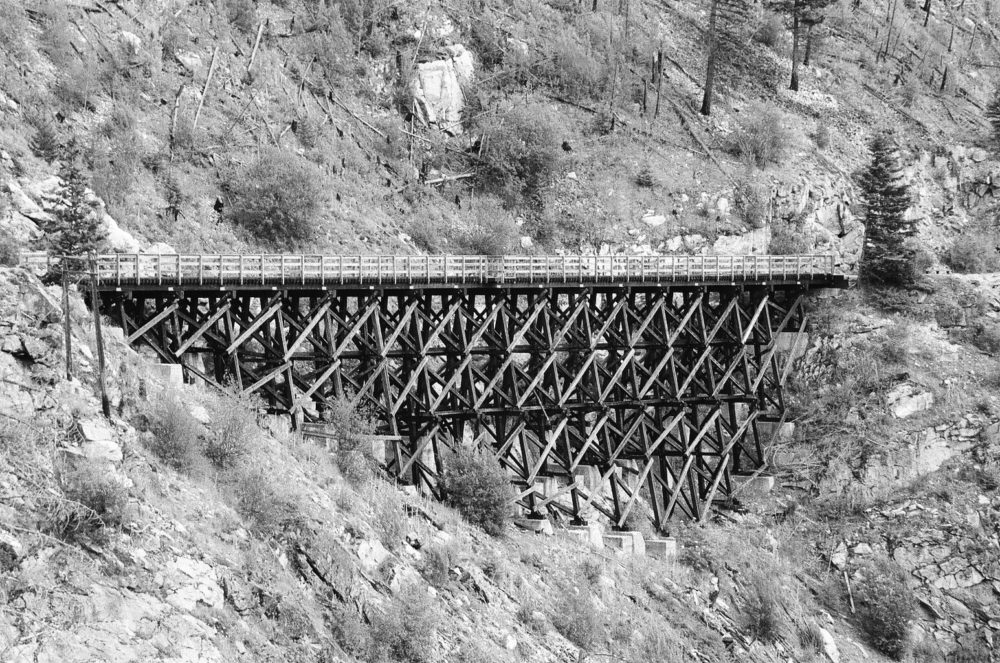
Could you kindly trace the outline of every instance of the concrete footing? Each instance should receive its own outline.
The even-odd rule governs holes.
[[[153,378],[162,383],[164,386],[169,388],[182,387],[184,383],[183,378],[183,370],[181,364],[151,364],[148,368]]]
[[[594,548],[604,548],[603,529],[598,523],[591,523],[586,525],[571,525],[566,528],[566,532],[570,536],[586,543]]]
[[[651,557],[663,560],[671,561],[675,559],[677,554],[677,547],[676,540],[672,538],[657,538],[645,541],[646,554]]]
[[[614,532],[603,534],[603,541],[605,546],[611,548],[618,554],[636,556],[646,556],[646,549],[644,537],[640,532]]]
[[[770,475],[760,475],[756,476],[744,475],[733,475],[731,478],[734,490],[740,490],[740,495],[759,495],[768,493],[773,490],[775,483],[775,477]]]
[[[551,522],[546,518],[539,519],[519,517],[514,519],[514,524],[521,528],[538,534],[542,534],[550,536],[555,534]]]

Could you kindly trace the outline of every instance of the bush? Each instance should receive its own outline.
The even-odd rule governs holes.
[[[872,645],[881,652],[897,660],[901,660],[906,651],[909,631],[909,621],[913,617],[915,600],[905,572],[888,558],[876,558],[866,564],[861,570],[865,579],[854,586],[860,624]]]
[[[250,455],[258,430],[256,412],[259,406],[257,399],[250,395],[231,389],[216,397],[212,405],[212,422],[213,434],[206,439],[204,454],[218,469],[233,469]]]
[[[734,189],[734,206],[746,224],[755,229],[764,227],[771,218],[771,196],[769,187],[745,179],[737,183]]]
[[[561,592],[554,609],[550,615],[550,619],[555,629],[568,640],[585,652],[589,651],[598,643],[603,641],[605,631],[604,624],[591,596],[587,593],[574,588],[570,588]]]
[[[302,518],[295,496],[289,493],[279,479],[274,477],[263,467],[252,467],[245,470],[238,478],[234,488],[237,512],[248,522],[252,529],[264,536],[275,536],[287,527],[299,524]]]
[[[253,0],[225,0],[225,6],[226,16],[231,24],[240,32],[248,34],[253,32],[256,28],[257,18],[255,5]]]
[[[830,145],[831,140],[831,136],[829,128],[825,122],[822,122],[818,124],[814,137],[815,143],[819,149],[824,150]]]
[[[60,476],[59,483],[64,499],[52,498],[43,506],[47,528],[58,536],[69,538],[93,533],[98,530],[122,525],[127,521],[126,512],[129,494],[127,485],[124,479],[109,471],[105,464],[86,460]]]
[[[371,632],[371,644],[368,660],[381,661],[387,658],[404,663],[428,663],[433,660],[439,615],[428,594],[417,587],[412,587],[403,591],[393,599],[384,613],[376,613],[372,619]]]
[[[783,39],[785,32],[785,27],[780,16],[776,14],[770,13],[764,17],[753,37],[754,40],[770,48],[774,49],[780,45]]]
[[[361,621],[357,612],[342,605],[338,605],[332,609],[329,621],[333,638],[344,651],[352,656],[359,657],[371,647],[370,635],[368,629]]]
[[[173,392],[166,392],[159,401],[152,415],[151,428],[154,437],[149,444],[150,450],[164,462],[178,471],[191,472],[200,464],[203,428],[192,416],[177,394]]]
[[[397,491],[393,488],[384,484],[372,494],[366,496],[372,505],[372,514],[371,525],[382,544],[389,550],[396,550],[404,540],[409,531],[409,525],[405,505]]]
[[[770,576],[756,575],[747,588],[748,594],[745,607],[747,617],[746,622],[746,628],[751,637],[766,643],[772,643],[778,640],[785,624],[778,586],[774,577]]]
[[[459,511],[469,522],[480,527],[492,536],[501,536],[511,516],[511,507],[514,497],[508,477],[499,463],[487,452],[463,447],[446,458],[440,486],[444,500]]]
[[[17,265],[19,258],[19,254],[20,248],[19,244],[11,234],[0,229],[0,265],[13,266]]]
[[[500,203],[487,197],[477,201],[476,209],[469,212],[469,227],[455,242],[463,252],[481,255],[503,255],[513,252],[519,245],[519,229],[511,213],[503,209]]]
[[[797,255],[808,254],[812,247],[803,235],[801,227],[797,223],[780,220],[775,220],[772,224],[768,250],[771,255]]]
[[[742,115],[738,126],[731,138],[731,151],[747,163],[763,169],[769,163],[778,161],[791,144],[791,135],[784,125],[783,115],[776,109],[760,104],[755,104]]]
[[[483,129],[484,147],[482,153],[483,163],[479,173],[479,185],[483,188],[500,194],[509,205],[525,204],[537,207],[542,207],[542,190],[550,183],[558,168],[560,161],[556,126],[542,107],[533,106],[512,110],[491,120]]]
[[[437,588],[441,588],[448,582],[451,568],[457,564],[457,558],[456,551],[450,546],[446,544],[436,544],[423,549],[424,559],[420,569],[421,575],[426,579],[428,583]]]
[[[996,231],[977,230],[961,235],[953,240],[952,244],[942,258],[943,262],[956,272],[963,273],[975,273],[994,272],[1000,270],[1000,235]]]
[[[559,91],[572,97],[583,99],[589,99],[600,93],[605,77],[605,69],[589,50],[579,42],[575,31],[566,30],[549,42],[550,47],[545,57],[536,69],[539,76]]]
[[[346,398],[334,399],[332,406],[326,409],[322,418],[333,426],[337,435],[337,450],[334,457],[335,463],[342,476],[352,485],[360,486],[372,478],[375,462],[369,437],[375,433],[376,427],[374,422],[367,413],[358,409]]]
[[[824,651],[824,640],[822,632],[819,626],[811,622],[798,629],[798,635],[799,645],[802,652],[805,656],[807,660],[811,660]]]
[[[635,181],[636,185],[642,188],[653,188],[657,186],[658,182],[656,177],[649,165],[645,164],[637,173]]]
[[[229,215],[233,222],[247,229],[257,237],[278,246],[287,246],[313,237],[317,231],[317,221],[324,211],[327,197],[324,174],[316,165],[293,153],[276,148],[267,148],[245,169],[230,174],[224,186],[232,199]]]

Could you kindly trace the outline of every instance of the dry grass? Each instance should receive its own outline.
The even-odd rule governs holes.
[[[150,415],[153,438],[149,443],[150,450],[166,464],[181,472],[193,472],[202,464],[203,428],[192,416],[178,394],[172,391],[164,391]]]

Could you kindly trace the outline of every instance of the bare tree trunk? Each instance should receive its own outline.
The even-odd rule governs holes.
[[[711,4],[708,35],[709,39],[709,50],[704,91],[700,113],[706,116],[710,115],[711,111],[714,81],[715,76],[717,52],[717,43],[716,26],[720,0],[713,0]]]
[[[923,8],[925,12],[925,19],[923,23],[923,27],[927,27],[929,19],[931,12],[931,0],[926,0]]]
[[[812,33],[814,25],[810,23],[807,29],[805,50],[802,64],[805,66],[809,66],[810,62],[812,42]]]
[[[800,23],[798,1],[793,8],[793,22],[792,31],[793,41],[791,59],[792,57],[791,78],[789,89],[793,91],[799,91],[799,85],[798,73],[799,59]]]

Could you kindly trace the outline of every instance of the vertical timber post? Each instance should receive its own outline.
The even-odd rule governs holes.
[[[90,294],[98,358],[98,381],[101,397],[102,410],[105,417],[110,419],[111,413],[110,402],[107,394],[105,374],[105,356],[100,308],[100,301],[97,288],[97,261],[92,255],[90,261]]]

